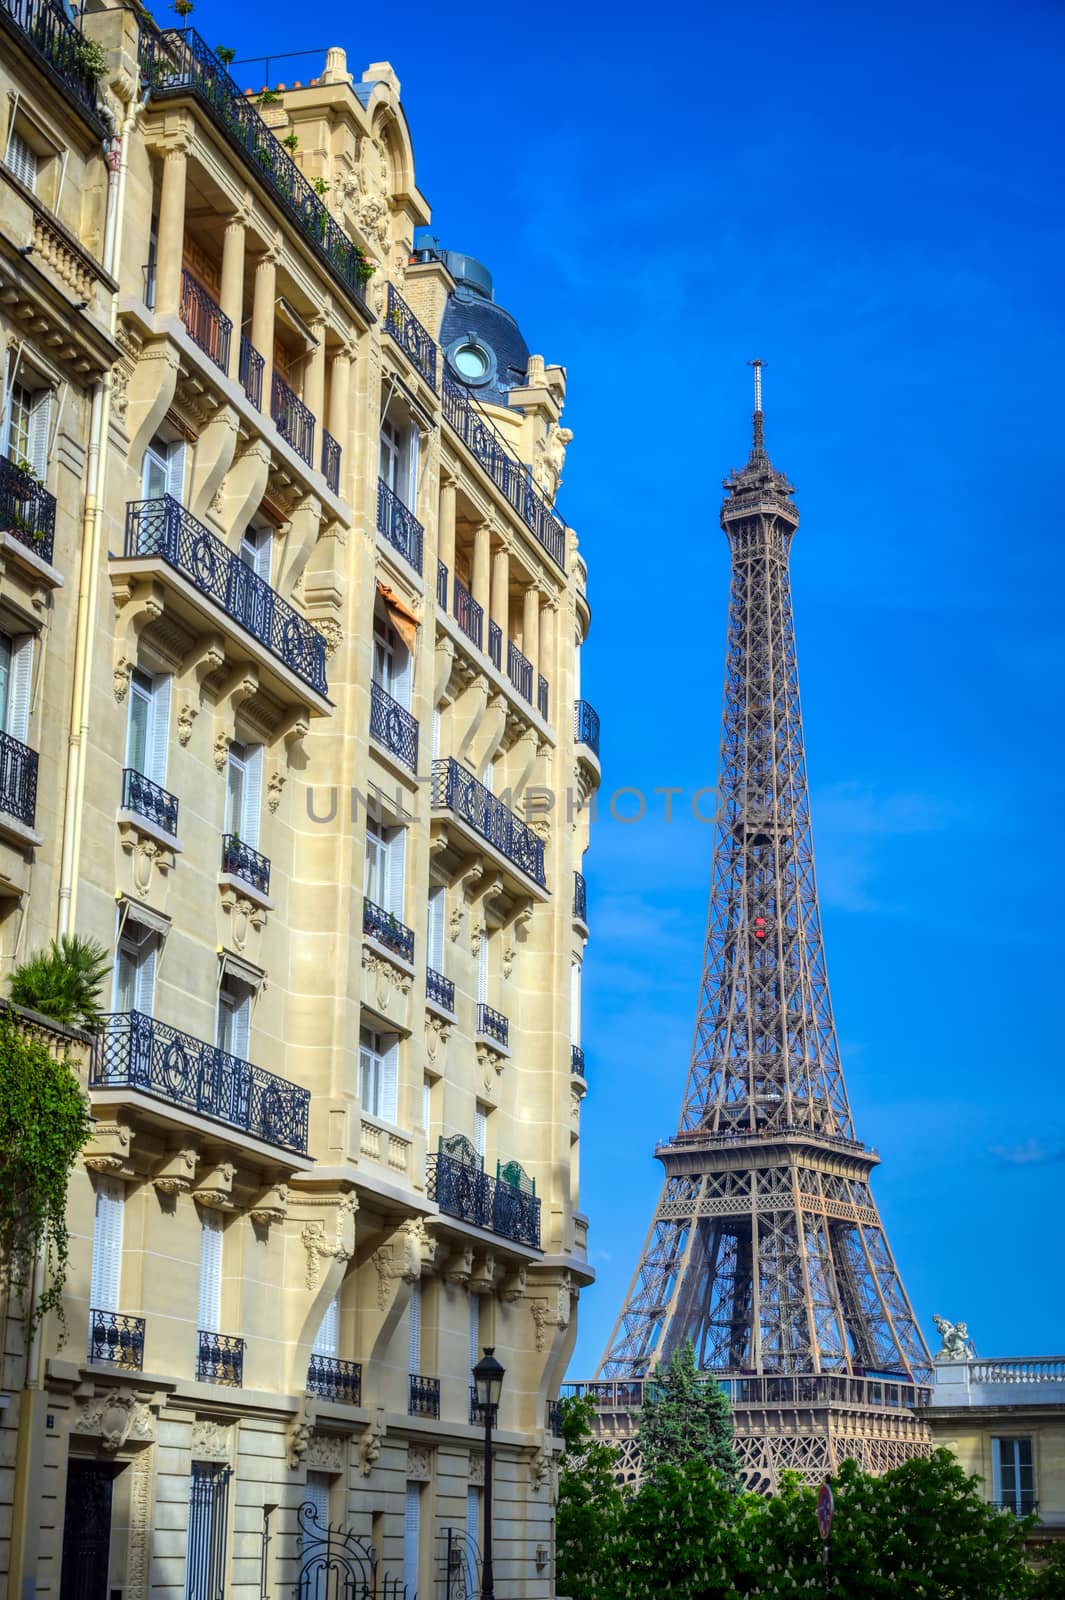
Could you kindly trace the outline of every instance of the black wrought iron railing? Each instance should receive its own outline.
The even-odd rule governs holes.
[[[533,1248],[540,1248],[540,1200],[532,1193],[506,1181],[491,1177],[478,1166],[440,1152],[428,1156],[427,1194],[447,1214]]]
[[[442,410],[445,418],[558,566],[565,568],[565,526],[534,486],[530,469],[513,455],[492,423],[467,390],[445,371],[442,380]]]
[[[17,30],[24,41],[29,43],[47,73],[62,89],[102,136],[106,131],[98,110],[99,80],[91,70],[86,50],[87,40],[60,6],[47,0],[0,0],[0,16]]]
[[[418,721],[381,684],[371,681],[370,735],[392,753],[395,757],[412,771],[417,771],[419,734]]]
[[[267,858],[234,833],[225,833],[222,842],[222,869],[252,886],[265,896],[269,894],[271,863]]]
[[[245,335],[241,335],[238,374],[240,383],[248,399],[256,408],[261,410],[262,402],[262,386],[265,367],[264,358]]]
[[[127,810],[148,820],[171,835],[176,835],[179,809],[179,802],[176,797],[135,769],[125,768],[123,774],[122,806]]]
[[[447,608],[448,584],[448,568],[444,562],[438,560],[437,571],[437,580],[436,593],[438,606],[446,612]]]
[[[334,494],[339,493],[341,453],[340,444],[322,427],[322,452],[321,469],[328,486]]]
[[[368,898],[364,898],[363,919],[363,931],[409,962],[414,962],[415,937],[413,931],[401,922],[394,914],[383,909]]]
[[[170,495],[127,504],[125,556],[161,557],[274,655],[300,679],[323,696],[328,692],[325,673],[326,640],[284,598]]]
[[[379,479],[377,499],[377,528],[388,542],[401,553],[413,568],[420,574],[422,570],[423,554],[423,527],[412,512],[383,480]]]
[[[426,969],[426,997],[450,1012],[454,1012],[455,991],[454,982],[431,968]]]
[[[508,641],[508,676],[512,684],[525,699],[532,703],[533,671],[532,663],[512,641]]]
[[[574,736],[577,743],[586,745],[598,758],[600,746],[600,719],[592,706],[586,700],[577,700],[575,704],[575,727]]]
[[[301,1154],[307,1154],[310,1091],[136,1010],[106,1015],[93,1043],[89,1087],[136,1089],[166,1103],[193,1111],[208,1119],[245,1132],[269,1144]]]
[[[275,371],[272,382],[271,414],[280,435],[308,465],[313,466],[315,419],[312,413],[281,375]]]
[[[477,1010],[477,1032],[480,1036],[491,1039],[504,1046],[508,1046],[509,1030],[509,1022],[507,1017],[484,1003],[479,1003]]]
[[[242,1386],[245,1339],[199,1329],[196,1374],[198,1380],[226,1386],[237,1387]]]
[[[452,812],[540,886],[546,887],[543,841],[500,799],[493,795],[453,758],[434,760],[432,768],[432,805]]]
[[[193,27],[158,31],[146,24],[141,26],[139,56],[142,83],[152,101],[191,95],[201,104],[255,174],[270,188],[274,197],[339,284],[365,310],[365,282],[372,271],[359,249],[329,213],[327,206],[260,115],[253,100],[245,96],[217,56]]]
[[[543,675],[539,675],[537,687],[537,709],[545,721],[549,721],[549,683]]]
[[[571,1044],[571,1069],[572,1073],[583,1078],[585,1075],[585,1054],[583,1048],[576,1044]]]
[[[931,1404],[932,1388],[907,1382],[890,1382],[830,1373],[795,1375],[744,1376],[723,1372],[714,1377],[706,1376],[701,1382],[715,1382],[734,1407],[783,1406],[830,1403],[853,1406],[911,1410]],[[564,1396],[594,1399],[601,1410],[639,1411],[647,1395],[661,1392],[654,1380],[626,1379],[565,1383],[561,1386]]]
[[[453,612],[460,628],[479,649],[482,645],[483,633],[483,608],[473,597],[469,590],[456,576],[453,581]]]
[[[415,1374],[409,1374],[409,1395],[408,1410],[410,1415],[437,1419],[440,1415],[440,1391],[441,1387],[439,1379]]]
[[[14,817],[30,828],[34,828],[38,778],[38,753],[7,733],[0,731],[0,810]]]
[[[546,1404],[546,1426],[548,1433],[555,1437],[561,1437],[562,1431],[562,1403],[560,1399],[553,1401],[549,1400]]]
[[[320,1355],[312,1353],[309,1363],[306,1388],[307,1392],[333,1402],[356,1406],[361,1405],[362,1368],[360,1363]]]
[[[180,316],[193,342],[224,372],[228,371],[232,321],[198,281],[187,269],[182,269]]]
[[[502,670],[502,631],[500,625],[490,619],[488,629],[488,656],[498,670]]]
[[[477,1391],[475,1385],[469,1385],[469,1423],[476,1425],[483,1426],[484,1418],[482,1409],[478,1402]]]
[[[89,1341],[88,1360],[94,1363],[104,1363],[128,1370],[139,1371],[143,1369],[143,1359],[146,1319],[91,1307],[89,1317]]]
[[[1009,1513],[1018,1519],[1032,1515],[1038,1511],[1039,1501],[1033,1495],[1022,1493],[1013,1499],[992,1501],[991,1504],[998,1510]]]
[[[51,563],[53,558],[56,510],[56,500],[37,479],[33,473],[5,456],[0,456],[0,531],[6,532],[44,561]]]
[[[574,871],[573,918],[587,925],[587,890],[586,881],[581,873]]]
[[[434,390],[437,382],[437,344],[390,282],[387,291],[386,329],[391,336]]]

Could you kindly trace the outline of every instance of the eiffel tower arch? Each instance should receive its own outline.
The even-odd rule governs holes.
[[[771,1491],[786,1468],[815,1483],[848,1456],[873,1473],[931,1451],[927,1426],[915,1415],[932,1372],[930,1358],[896,1267],[869,1185],[879,1157],[856,1137],[840,1060],[827,978],[815,873],[789,573],[790,547],[800,519],[788,478],[772,466],[765,447],[760,362],[755,362],[754,439],[748,464],[727,478],[720,522],[731,547],[731,580],[716,820],[704,962],[691,1060],[678,1131],[654,1152],[666,1169],[663,1190],[630,1288],[593,1384],[569,1387],[598,1395],[600,1432],[620,1443],[626,1477],[639,1473],[632,1428],[645,1383],[683,1340],[691,1339],[700,1371],[726,1389],[733,1406],[738,1449],[749,1487]]]

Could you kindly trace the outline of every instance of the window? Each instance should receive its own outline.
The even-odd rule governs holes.
[[[230,745],[228,758],[225,821],[224,832],[236,835],[253,849],[258,848],[261,806],[263,745],[248,745],[234,740]]]
[[[315,1520],[319,1529],[324,1531],[328,1527],[330,1515],[331,1475],[320,1471],[308,1470],[304,1500],[313,1506]]]
[[[183,441],[167,441],[157,434],[145,450],[142,472],[142,499],[157,499],[168,493],[178,502],[182,501],[184,485],[185,445]]]
[[[150,217],[148,248],[148,258],[144,268],[144,293],[145,303],[149,309],[154,309],[156,298],[156,281],[158,258],[158,216],[154,214]]]
[[[127,766],[161,787],[165,787],[167,768],[171,681],[170,674],[153,674],[137,667],[131,674],[126,759]]]
[[[239,551],[240,560],[266,583],[270,583],[273,539],[272,531],[268,528],[253,525],[243,535]]]
[[[444,960],[444,932],[446,892],[444,886],[435,886],[429,889],[428,907],[427,965],[434,971],[442,975]]]
[[[4,452],[10,460],[27,466],[37,478],[43,481],[47,472],[53,404],[53,394],[50,388],[34,387],[22,381],[16,381],[11,384],[6,413]]]
[[[422,1354],[421,1338],[422,1283],[416,1279],[412,1285],[408,1309],[408,1358],[409,1374],[420,1375]]]
[[[416,1594],[418,1587],[420,1533],[421,1484],[408,1482],[406,1486],[404,1530],[404,1582],[408,1596]]]
[[[997,1503],[1012,1510],[1018,1515],[1027,1515],[1035,1509],[1036,1503],[1034,1469],[1033,1442],[1031,1438],[1004,1438],[993,1438],[994,1499]]]
[[[221,1600],[226,1591],[226,1540],[230,1467],[212,1463],[193,1462],[191,1470],[189,1524],[187,1546],[185,1600]]]
[[[95,1180],[96,1188],[90,1296],[91,1309],[102,1311],[117,1311],[120,1305],[121,1267],[125,1191],[123,1183],[115,1179],[99,1177]]]
[[[426,1074],[423,1079],[422,1114],[422,1124],[427,1136],[431,1127],[432,1115],[432,1081]]]
[[[127,914],[119,938],[114,967],[113,988],[113,1009],[121,1014],[135,1010],[150,1017],[154,1009],[154,988],[159,940],[157,932]]]
[[[7,147],[5,155],[5,164],[14,175],[29,188],[36,193],[39,167],[39,157],[20,131],[12,125],[9,131]]]
[[[0,632],[0,727],[13,738],[24,744],[28,740],[32,674],[33,636],[28,634],[13,636]]]
[[[387,618],[375,614],[374,632],[373,681],[388,692],[398,703],[408,709],[410,705],[410,654],[395,628]]]
[[[326,1309],[312,1348],[314,1354],[327,1357],[336,1357],[338,1353],[339,1335],[340,1291],[338,1291]]]
[[[218,993],[216,1029],[216,1044],[219,1049],[242,1061],[248,1061],[250,1045],[250,1029],[253,992],[251,985],[227,972],[222,977]]]
[[[419,435],[417,428],[392,417],[385,417],[381,424],[379,455],[379,477],[406,507],[415,510],[417,500]]]
[[[366,849],[364,867],[364,895],[371,902],[399,919],[403,920],[405,895],[404,890],[406,833],[403,828],[387,828],[372,818],[367,818]]]
[[[474,1553],[479,1551],[481,1490],[479,1486],[468,1486],[466,1506],[466,1546],[469,1560],[473,1565]],[[468,1577],[467,1581],[470,1586],[468,1592],[472,1592],[473,1586]]]
[[[223,1233],[222,1220],[215,1212],[204,1210],[201,1214],[201,1241],[198,1308],[199,1328],[202,1332],[220,1333],[222,1284],[222,1251]]]
[[[360,1029],[360,1096],[364,1114],[395,1123],[397,1118],[398,1036],[391,1034],[381,1034],[367,1026]]]

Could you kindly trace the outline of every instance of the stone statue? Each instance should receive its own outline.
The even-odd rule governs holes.
[[[935,1356],[936,1362],[968,1360],[972,1352],[971,1341],[968,1334],[966,1321],[955,1323],[934,1314],[933,1321],[943,1340],[942,1348]]]

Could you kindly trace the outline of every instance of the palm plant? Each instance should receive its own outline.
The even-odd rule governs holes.
[[[49,949],[32,952],[11,974],[10,999],[57,1021],[93,1032],[98,1030],[101,1017],[100,990],[111,968],[107,950],[97,940],[76,935],[62,935],[58,942],[53,939]]]

